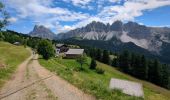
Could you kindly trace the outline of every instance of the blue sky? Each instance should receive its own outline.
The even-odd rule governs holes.
[[[6,9],[10,14],[11,18],[8,20],[12,23],[6,28],[8,29],[23,33],[29,33],[33,28],[35,24],[43,25],[49,28],[55,33],[65,32],[69,30],[74,29],[78,27],[82,27],[94,20],[96,21],[100,21],[104,23],[110,23],[110,24],[117,20],[120,20],[124,22],[130,21],[134,21],[139,23],[142,24],[150,26],[170,26],[170,0],[2,0],[6,7]]]

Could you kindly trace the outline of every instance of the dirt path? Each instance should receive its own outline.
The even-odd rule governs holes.
[[[52,93],[46,86],[43,81],[38,81],[41,80],[36,71],[35,70],[35,66],[33,64],[33,59],[32,61],[33,56],[32,56],[30,57],[20,65],[19,65],[18,69],[14,75],[12,76],[11,80],[8,81],[1,90],[0,93],[0,99],[5,100],[47,100],[56,99],[56,98]]]
[[[36,56],[31,55],[33,56],[30,57],[20,65],[19,65],[18,69],[14,75],[12,76],[11,80],[8,81],[1,90],[0,93],[0,100],[2,99],[3,100],[57,100],[55,99],[62,100],[94,100],[95,98],[90,95],[85,94],[81,91],[75,87],[59,77],[49,71],[44,68],[39,64],[37,58],[38,58],[37,54]]]

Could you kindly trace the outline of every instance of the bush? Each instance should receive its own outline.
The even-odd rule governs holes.
[[[96,72],[99,74],[104,74],[105,70],[104,70],[101,68],[96,68]]]
[[[40,43],[38,45],[38,53],[43,56],[44,59],[48,59],[56,54],[55,53],[54,51],[55,51],[52,45],[52,43],[46,40],[44,40],[40,41]]]

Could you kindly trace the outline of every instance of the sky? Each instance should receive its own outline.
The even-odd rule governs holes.
[[[170,26],[170,0],[0,0],[5,6],[5,8],[10,15],[11,16],[8,20],[10,21],[10,25],[6,28],[8,29],[27,34],[28,33],[32,30],[35,25],[43,25],[47,27],[57,34],[61,32],[66,32],[73,29],[85,26],[86,25],[93,21],[99,21],[104,23],[108,23],[112,24],[113,22],[117,20],[121,20],[123,22],[133,21],[143,25],[158,27]]]

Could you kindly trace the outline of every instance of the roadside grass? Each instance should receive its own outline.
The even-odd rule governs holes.
[[[0,88],[1,88],[5,81],[10,78],[11,74],[16,70],[17,66],[27,58],[28,58],[30,54],[29,50],[26,49],[22,46],[17,46],[10,44],[6,42],[0,42],[0,61],[1,61],[7,66],[4,68],[0,68]]]

